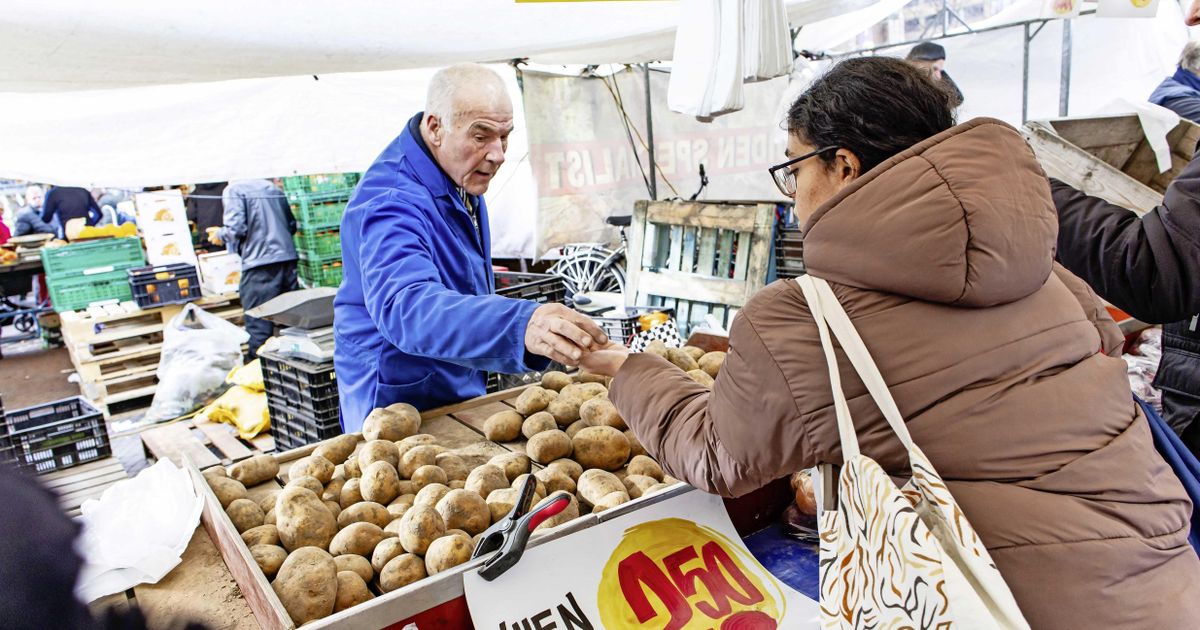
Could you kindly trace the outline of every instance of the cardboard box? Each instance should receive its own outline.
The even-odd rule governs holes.
[[[182,232],[158,234],[145,234],[146,256],[148,263],[156,266],[177,263],[185,263],[197,266],[197,258],[192,242],[190,233],[185,228]]]
[[[198,265],[202,290],[207,295],[220,295],[238,292],[241,273],[241,261],[239,255],[229,252],[217,252],[198,255]]]
[[[159,192],[141,193],[135,195],[135,203],[137,211],[137,220],[139,229],[148,238],[189,232],[184,201],[181,193],[177,190]]]

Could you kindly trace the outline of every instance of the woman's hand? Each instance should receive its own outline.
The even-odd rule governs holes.
[[[629,354],[629,350],[621,344],[611,341],[600,349],[584,353],[577,363],[584,372],[611,377],[614,377],[623,365]]]

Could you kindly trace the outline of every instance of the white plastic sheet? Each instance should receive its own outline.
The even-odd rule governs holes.
[[[119,482],[106,490],[99,499],[86,500],[81,507],[82,535],[77,545],[85,562],[76,587],[76,597],[86,602],[145,583],[155,583],[178,565],[200,519],[203,501],[197,494],[189,474],[165,459],[139,473],[135,478]]]

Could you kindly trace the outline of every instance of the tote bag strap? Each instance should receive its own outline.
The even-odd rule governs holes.
[[[893,431],[908,451],[912,452],[915,448],[907,428],[884,380],[869,352],[831,288],[825,280],[805,275],[795,279],[804,293],[820,335],[829,368],[836,411],[838,415],[839,435],[842,442],[844,460],[859,453],[858,443],[838,373],[837,361],[830,338],[830,331],[838,341]],[[846,450],[847,436],[853,441],[851,451]]]

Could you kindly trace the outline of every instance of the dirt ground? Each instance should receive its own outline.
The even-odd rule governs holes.
[[[0,350],[4,354],[0,361],[0,394],[6,409],[17,409],[79,395],[80,390],[77,384],[68,382],[67,377],[73,369],[65,347],[43,349],[40,339],[3,345]]]

